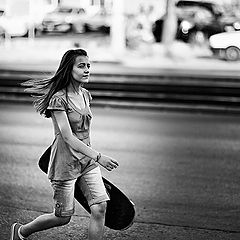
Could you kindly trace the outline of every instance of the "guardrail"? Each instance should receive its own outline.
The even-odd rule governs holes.
[[[87,87],[91,92],[94,99],[93,104],[97,105],[114,106],[122,106],[160,109],[165,108],[191,109],[194,110],[201,109],[205,110],[209,109],[223,111],[240,112],[240,76],[232,74],[219,75],[208,73],[176,71],[170,72],[160,72],[157,74],[145,73],[109,73],[105,74],[96,72],[91,74],[91,80],[88,84]],[[47,77],[53,74],[52,72],[22,71],[18,71],[0,70],[0,101],[18,101],[31,102],[30,96],[24,92],[24,88],[19,83],[31,78],[38,78]]]

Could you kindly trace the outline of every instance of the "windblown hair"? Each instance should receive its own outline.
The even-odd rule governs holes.
[[[68,50],[63,56],[60,63],[58,68],[53,77],[46,79],[34,79],[23,82],[21,85],[26,87],[25,92],[31,93],[31,94],[34,99],[34,106],[36,111],[48,118],[50,115],[47,110],[48,105],[51,98],[55,93],[63,89],[67,89],[68,86],[71,82],[72,78],[72,74],[71,74],[75,60],[79,56],[88,56],[86,51],[82,49],[76,49],[74,50]]]

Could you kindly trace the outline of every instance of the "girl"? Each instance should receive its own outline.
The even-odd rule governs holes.
[[[11,240],[18,240],[25,239],[33,233],[69,223],[70,219],[74,212],[74,189],[75,183],[79,185],[87,200],[91,210],[91,214],[88,235],[88,240],[102,239],[105,219],[106,203],[109,199],[102,180],[99,164],[110,171],[117,168],[118,164],[116,160],[93,149],[90,144],[90,125],[92,117],[89,104],[91,100],[91,95],[82,85],[89,82],[89,76],[90,62],[86,51],[82,49],[68,50],[63,56],[58,69],[53,77],[49,79],[27,81],[23,85],[28,87],[26,91],[31,92],[35,98],[34,105],[38,112],[48,118],[52,119],[54,129],[55,137],[51,147],[51,156],[48,170],[48,174],[53,190],[53,197],[55,205],[53,213],[41,215],[31,222],[23,225],[16,223],[13,224],[11,230]]]

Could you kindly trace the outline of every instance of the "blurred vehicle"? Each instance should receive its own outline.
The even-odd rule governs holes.
[[[36,34],[36,27],[41,21],[41,19],[37,16],[34,17],[34,19],[27,15],[10,16],[6,16],[4,10],[0,10],[0,36],[4,38],[6,35],[6,34],[12,37],[23,37],[28,36],[29,30],[30,29],[34,29],[34,30]]]
[[[4,37],[4,28],[0,26],[0,39]],[[4,10],[2,9],[0,9],[0,20],[3,15],[4,13]]]
[[[178,27],[176,35],[176,39],[191,43],[195,43],[199,41],[203,41],[208,40],[211,35],[231,30],[239,30],[240,20],[235,18],[231,18],[224,16],[222,7],[216,3],[205,1],[183,0],[179,0],[176,4],[177,15],[178,23]],[[165,16],[159,19],[154,23],[152,30],[156,41],[159,42],[161,41],[161,37]]]
[[[25,36],[27,35],[30,23],[28,17],[20,16],[22,17],[10,17],[3,15],[4,16],[0,17],[0,29],[2,29],[3,35],[7,34],[14,37],[17,36]]]
[[[1,36],[5,37],[5,33],[10,35],[13,36],[24,36],[28,31],[28,18],[22,16],[14,17],[9,17],[5,15],[5,11],[6,10],[2,9],[0,11],[0,32]]]
[[[84,8],[63,7],[61,6],[59,7],[58,7],[53,11],[49,13],[47,13],[43,19],[41,26],[39,27],[40,29],[43,33],[50,32],[60,32],[64,33],[72,31],[77,33],[81,33],[84,32],[84,22],[82,21],[84,18],[86,13]]]
[[[94,11],[88,13],[86,18],[85,19],[84,27],[86,32],[93,31],[97,31],[105,33],[109,33],[110,32],[111,20],[112,17],[110,12],[107,11],[103,8],[99,9],[97,9]]]
[[[209,44],[210,48],[215,56],[230,61],[235,61],[240,60],[240,31],[233,31],[231,32],[226,32],[213,35],[209,38]]]

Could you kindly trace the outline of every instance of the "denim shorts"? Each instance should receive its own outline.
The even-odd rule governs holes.
[[[58,181],[52,180],[51,183],[53,188],[53,192],[54,192],[53,196],[55,207],[54,206],[55,211],[55,215],[59,217],[63,217],[72,216],[74,213],[75,205],[74,201],[74,197],[75,183],[79,186],[84,195],[88,202],[89,206],[110,200],[106,191],[102,178],[101,174],[100,167],[96,167],[77,179],[62,181]]]

